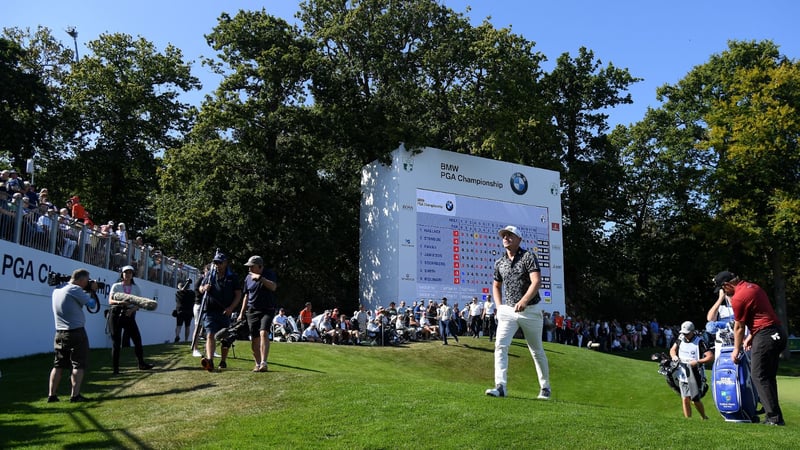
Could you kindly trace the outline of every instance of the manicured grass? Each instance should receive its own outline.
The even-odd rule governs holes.
[[[60,403],[46,404],[46,390],[51,354],[0,361],[0,448],[423,448],[450,449],[485,448],[800,448],[800,378],[781,376],[779,390],[787,426],[781,428],[759,425],[726,423],[715,410],[711,393],[703,399],[711,420],[683,419],[679,397],[669,389],[654,362],[640,360],[648,350],[622,357],[556,344],[544,344],[550,361],[553,396],[550,401],[535,400],[539,389],[530,355],[522,342],[515,342],[510,353],[509,399],[485,397],[484,390],[493,384],[493,346],[485,339],[464,338],[460,345],[425,342],[402,347],[361,347],[298,343],[272,343],[269,373],[253,373],[247,341],[237,343],[237,356],[223,373],[207,373],[199,368],[199,359],[191,357],[186,345],[168,344],[146,347],[146,357],[158,367],[151,372],[136,371],[131,349],[123,349],[123,370],[120,376],[111,376],[109,349],[92,350],[92,369],[87,376],[82,393],[93,401],[81,404],[68,403],[68,379],[62,379]],[[784,363],[783,371],[794,374],[798,364],[795,359]]]

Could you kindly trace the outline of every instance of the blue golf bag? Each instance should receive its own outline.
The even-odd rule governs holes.
[[[712,374],[713,395],[716,407],[726,421],[733,422],[758,423],[759,419],[757,415],[757,406],[759,399],[751,378],[749,360],[746,354],[742,352],[739,364],[734,363],[731,356],[734,347],[730,345],[723,345],[717,349],[717,357],[714,364]],[[718,340],[717,345],[723,344]]]

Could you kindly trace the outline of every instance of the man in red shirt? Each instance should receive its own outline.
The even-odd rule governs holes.
[[[88,217],[85,209],[81,203],[80,205],[80,198],[77,196],[72,196],[68,201],[68,205],[71,209],[71,217],[79,222],[84,223]]]
[[[555,342],[562,344],[564,343],[565,334],[564,329],[564,316],[560,315],[558,311],[553,312],[553,317],[555,329]]]
[[[311,325],[313,316],[312,307],[311,302],[306,302],[304,309],[300,311],[299,316],[300,321],[302,330],[301,332],[308,328]]]
[[[786,349],[787,337],[765,291],[758,285],[741,279],[731,272],[723,271],[714,278],[715,288],[722,288],[729,297],[734,314],[734,346],[731,356],[735,363],[739,361],[741,352],[751,350],[751,375],[755,382],[755,386],[766,414],[763,424],[785,426],[779,404],[776,378],[780,354]],[[745,338],[745,327],[749,328],[750,334]]]

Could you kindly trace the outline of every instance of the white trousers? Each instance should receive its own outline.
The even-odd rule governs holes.
[[[507,385],[508,353],[513,337],[517,330],[521,328],[536,368],[540,389],[550,389],[549,374],[549,366],[542,342],[543,316],[541,308],[539,304],[526,307],[521,313],[515,313],[513,306],[501,305],[497,310],[497,330],[495,346],[495,384]]]

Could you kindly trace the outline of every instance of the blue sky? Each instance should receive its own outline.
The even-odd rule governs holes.
[[[784,54],[793,59],[800,59],[800,34],[795,31],[797,18],[800,14],[800,1],[780,0],[759,2],[683,0],[663,1],[621,0],[595,1],[559,0],[444,0],[444,5],[463,13],[469,4],[472,8],[468,15],[475,26],[488,16],[496,28],[511,27],[513,32],[535,42],[535,48],[553,62],[565,51],[575,56],[581,46],[591,49],[602,62],[629,69],[633,76],[645,79],[630,89],[635,104],[609,110],[611,124],[627,124],[641,120],[648,106],[657,106],[655,91],[658,86],[677,82],[695,66],[705,63],[711,55],[726,50],[728,40],[773,40]],[[86,54],[85,43],[106,32],[121,32],[150,39],[160,50],[170,43],[183,50],[185,59],[195,61],[193,74],[204,83],[204,92],[212,91],[220,80],[199,64],[200,57],[213,55],[204,38],[223,11],[233,14],[240,9],[255,10],[265,9],[268,13],[292,21],[299,4],[297,0],[159,0],[102,0],[45,1],[41,0],[3,0],[0,4],[0,27],[34,27],[41,25],[51,28],[64,43],[73,46],[72,40],[64,31],[69,25],[77,28],[79,53]],[[187,100],[198,104],[203,95],[195,95]]]

